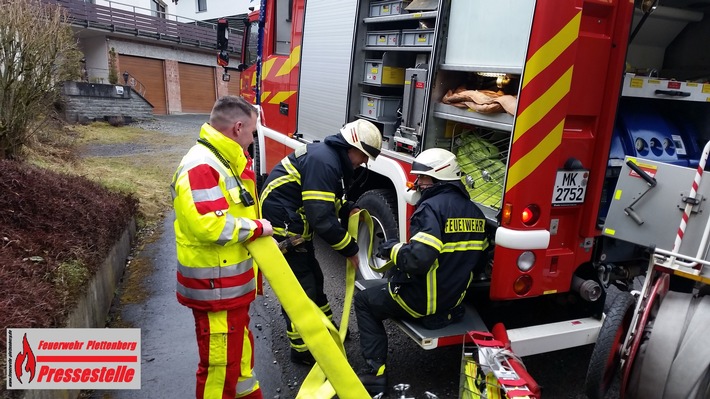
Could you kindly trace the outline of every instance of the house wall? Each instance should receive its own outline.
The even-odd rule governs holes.
[[[179,48],[163,47],[152,44],[127,41],[115,38],[107,38],[110,47],[114,47],[117,53],[122,54],[167,60],[176,60],[174,61],[210,66],[216,66],[216,54],[202,53],[187,51]],[[119,76],[121,74],[119,66]]]
[[[181,98],[180,79],[178,69],[178,63],[181,62],[212,67],[216,67],[216,55],[203,53],[191,52],[177,48],[163,47],[151,44],[134,42],[111,38],[108,40],[109,46],[114,48],[118,54],[122,54],[164,60],[165,64],[164,76],[165,82],[167,105],[167,114],[175,114],[183,112],[182,107]],[[122,73],[119,61],[119,77]]]
[[[151,10],[151,0],[125,0],[117,1],[99,0],[95,0],[95,5],[105,6],[113,8],[122,10],[133,11],[140,14],[148,15],[152,15]]]
[[[204,20],[240,14],[249,12],[248,7],[252,7],[259,8],[260,0],[206,0],[207,11],[201,12],[197,11],[197,0],[179,0],[177,5],[173,5],[171,1],[168,6],[170,10],[168,12],[176,14],[181,16],[198,20]]]
[[[102,83],[108,83],[108,48],[106,38],[103,36],[98,36],[96,37],[84,38],[79,41],[79,46],[85,57],[86,63],[87,75],[89,82]]]

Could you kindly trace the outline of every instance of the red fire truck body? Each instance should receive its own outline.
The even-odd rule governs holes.
[[[692,81],[709,77],[710,65],[686,49],[702,44],[702,39],[681,32],[687,26],[701,33],[710,31],[701,11],[644,4],[642,12],[629,0],[351,0],[335,2],[326,0],[262,0],[262,9],[251,13],[245,30],[241,72],[241,95],[261,106],[259,137],[255,150],[256,165],[262,176],[298,146],[337,133],[342,125],[359,117],[373,121],[383,132],[383,155],[368,163],[366,185],[352,189],[347,195],[372,213],[381,234],[375,241],[395,236],[405,240],[413,207],[405,203],[412,159],[425,148],[441,147],[453,151],[460,161],[472,199],[485,213],[492,244],[487,265],[472,287],[473,292],[484,286],[485,295],[471,297],[488,302],[477,309],[486,324],[501,320],[513,325],[509,335],[516,353],[524,355],[594,343],[601,328],[605,286],[614,281],[630,282],[644,270],[647,261],[636,247],[602,235],[606,212],[624,156],[649,157],[678,165],[697,166],[698,142],[710,136],[699,112],[710,97],[710,85]],[[489,94],[501,106],[495,114],[448,99],[473,90]],[[426,348],[461,342],[461,334],[417,335],[417,326],[402,326]],[[665,101],[684,102],[691,113],[674,104],[669,108],[681,115],[682,123],[654,105]],[[682,21],[682,27],[666,32],[667,25],[654,25],[655,19]],[[684,80],[682,85],[658,76],[660,70]],[[382,277],[362,267],[359,275],[364,280]],[[661,44],[655,45],[653,34],[665,35]],[[693,73],[682,68],[683,63],[698,66]],[[504,99],[512,100],[513,108],[504,105]],[[681,86],[692,94],[678,94]],[[657,127],[662,122],[670,127],[666,130]],[[679,0],[667,2],[688,6]]]

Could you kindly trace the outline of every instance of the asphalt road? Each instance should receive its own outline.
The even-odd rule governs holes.
[[[83,397],[127,399],[140,398],[194,398],[197,351],[194,334],[194,322],[190,311],[176,302],[175,295],[175,252],[171,211],[160,230],[155,233],[155,238],[135,254],[135,258],[127,268],[124,283],[133,272],[140,260],[146,261],[149,270],[140,272],[140,284],[147,296],[141,303],[126,303],[122,300],[123,288],[118,291],[112,316],[112,320],[121,320],[121,325],[142,328],[142,390],[103,391],[85,392]],[[424,351],[392,323],[387,322],[389,334],[389,360],[388,369],[390,386],[401,383],[410,384],[407,397],[424,399],[427,391],[441,398],[458,398],[461,346],[456,346]],[[306,366],[291,363],[279,303],[266,281],[264,294],[254,302],[251,309],[252,319],[251,327],[256,341],[256,370],[265,398],[295,398],[301,383],[310,369]],[[592,349],[588,346],[541,355],[531,356],[523,359],[530,373],[543,388],[543,398],[586,398],[581,392],[587,365]],[[316,238],[316,251],[326,279],[326,290],[337,320],[342,309],[345,260]],[[164,117],[142,127],[170,134],[196,134],[199,125],[207,118],[203,115]],[[356,372],[365,365],[358,348],[359,337],[355,316],[350,314],[350,326],[351,338],[345,343],[348,359]],[[618,393],[612,392],[607,397],[618,397]],[[390,391],[390,398],[397,397]]]
[[[122,399],[145,398],[186,398],[193,397],[197,356],[192,315],[188,309],[178,304],[175,298],[175,256],[172,218],[168,217],[157,240],[148,244],[136,256],[150,261],[152,270],[142,283],[148,294],[147,298],[140,304],[126,304],[115,309],[124,323],[142,329],[142,389],[138,391],[98,391],[90,393],[89,397]],[[424,398],[427,390],[441,398],[458,398],[461,347],[457,346],[426,351],[422,349],[393,324],[388,322],[390,351],[389,366],[390,385],[405,383],[411,385],[407,397]],[[294,398],[303,380],[310,369],[306,366],[291,363],[279,303],[266,282],[264,294],[253,303],[251,327],[256,341],[256,371],[266,398]],[[549,354],[533,356],[523,359],[530,372],[543,387],[544,398],[584,398],[581,389],[591,348],[584,347]],[[326,278],[326,290],[338,320],[342,309],[344,274],[344,260],[320,240],[316,240],[316,250]],[[359,336],[354,314],[350,316],[351,338],[345,343],[348,359],[356,371],[365,366],[358,349]],[[134,272],[129,265],[127,273]],[[395,397],[392,390],[389,397]]]

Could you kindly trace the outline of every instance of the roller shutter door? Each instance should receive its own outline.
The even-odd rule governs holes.
[[[231,95],[239,96],[240,94],[240,73],[238,72],[234,71],[230,72],[230,80],[228,83],[228,94]]]
[[[145,99],[153,105],[153,113],[162,115],[167,113],[164,66],[162,60],[153,59],[126,55],[119,55],[119,65],[121,70],[119,74],[119,79],[123,79],[121,75],[125,70],[145,87],[145,91],[144,95]],[[135,90],[138,91],[138,86]]]
[[[187,113],[210,113],[216,99],[215,86],[215,68],[207,66],[203,66],[183,63],[179,63],[180,92],[182,108],[182,112]]]

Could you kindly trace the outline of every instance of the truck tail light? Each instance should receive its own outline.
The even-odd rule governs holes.
[[[526,294],[531,290],[533,281],[531,275],[523,274],[518,277],[515,281],[513,285],[513,289],[516,294],[522,296]]]
[[[540,216],[540,209],[538,205],[534,204],[530,204],[524,208],[521,214],[521,222],[527,226],[531,226],[535,224],[538,220]]]
[[[512,217],[512,204],[509,203],[505,203],[502,210],[501,219],[501,224],[505,225],[509,225]]]

